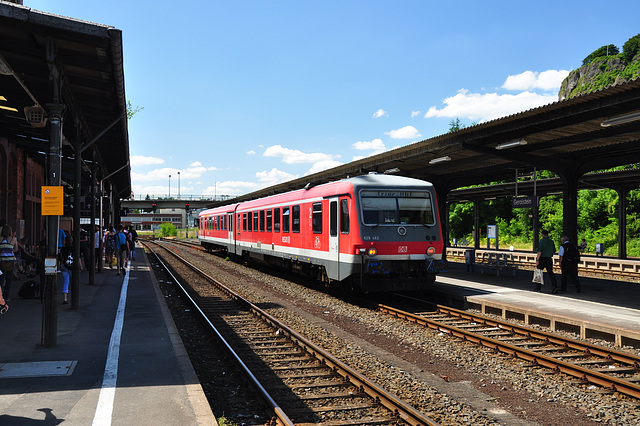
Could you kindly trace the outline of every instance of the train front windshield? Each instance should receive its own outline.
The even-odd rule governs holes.
[[[363,220],[365,225],[381,225],[398,224],[435,225],[435,220],[431,195],[428,191],[376,191],[369,190],[360,192],[360,197],[363,215]]]

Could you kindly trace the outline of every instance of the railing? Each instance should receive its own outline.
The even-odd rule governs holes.
[[[182,194],[178,197],[179,196],[167,196],[167,194],[157,195],[159,194],[146,194],[142,195],[136,195],[129,200],[136,201],[145,201],[160,200],[183,201],[188,201],[192,200],[199,201],[219,201],[228,200],[234,197],[230,195],[190,195]]]

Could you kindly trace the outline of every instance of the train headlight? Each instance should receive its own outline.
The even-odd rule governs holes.
[[[427,254],[431,256],[435,254],[435,250],[436,251],[434,247],[429,247],[427,250]]]
[[[367,254],[370,256],[375,256],[377,253],[377,249],[373,247],[371,247],[367,250]]]

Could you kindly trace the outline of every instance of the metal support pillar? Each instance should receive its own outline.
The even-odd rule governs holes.
[[[540,231],[539,214],[539,198],[536,197],[536,200],[533,209],[532,227],[533,237],[532,249],[534,252],[538,250],[537,249],[539,242]]]
[[[49,186],[60,186],[61,182],[61,158],[62,136],[63,117],[64,105],[56,103],[47,105],[50,117],[50,141],[48,159],[48,167],[46,183]],[[58,313],[57,298],[57,274],[52,274],[45,277],[45,285],[43,311],[43,319],[42,344],[48,348],[57,346]],[[46,252],[48,258],[57,258],[58,248],[59,216],[51,215],[47,217],[47,225]]]
[[[627,218],[626,214],[627,208],[627,199],[628,189],[623,187],[615,189],[618,195],[618,257],[621,259],[627,259],[627,252],[626,248],[627,244]]]
[[[81,151],[82,145],[78,136],[73,142],[74,154],[74,207],[73,211],[74,221],[74,225],[72,230],[73,240],[73,246],[72,248],[74,260],[71,279],[71,286],[70,290],[71,306],[72,309],[79,309],[79,303],[80,275],[81,270],[79,261],[81,256],[80,247],[80,215],[81,183],[82,161],[82,155]]]
[[[90,219],[91,225],[89,229],[89,259],[87,267],[89,272],[89,285],[95,285],[95,267],[97,259],[95,258],[96,228],[95,222],[96,216],[96,180],[97,168],[95,160],[95,150],[92,150],[92,157],[90,191],[90,198],[91,202],[90,207]],[[99,225],[97,228],[100,229]]]
[[[476,199],[473,200],[474,208],[474,227],[473,225],[474,233],[474,246],[476,250],[480,248],[480,222],[479,215],[480,205],[479,207],[480,200]]]
[[[575,244],[578,244],[577,237],[577,182],[578,178],[577,173],[573,172],[560,174],[560,177],[563,183],[563,233],[568,236],[569,240]]]

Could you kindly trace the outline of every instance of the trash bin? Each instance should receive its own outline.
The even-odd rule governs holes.
[[[596,256],[603,256],[604,250],[604,244],[602,243],[596,243]]]
[[[474,271],[475,257],[475,250],[473,249],[469,249],[465,250],[465,262],[467,270],[467,272],[472,271]]]

